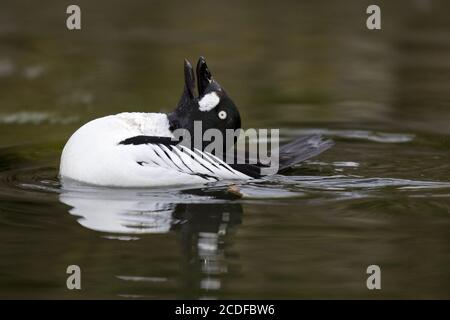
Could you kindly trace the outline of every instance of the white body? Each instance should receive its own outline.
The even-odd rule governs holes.
[[[170,151],[161,146],[145,144],[137,145],[124,145],[119,143],[125,139],[140,135],[166,137],[172,137],[167,116],[161,113],[121,113],[116,115],[96,119],[84,125],[73,134],[63,149],[60,166],[60,176],[89,184],[104,186],[125,187],[147,187],[192,184],[202,184],[220,179],[248,179],[249,177],[228,167],[217,159],[215,161],[212,156],[207,157],[208,161],[199,158],[192,155],[188,157],[185,152],[171,152],[169,161],[164,161],[156,154]],[[191,174],[196,172],[215,177],[213,179]],[[144,166],[138,162],[145,162]]]

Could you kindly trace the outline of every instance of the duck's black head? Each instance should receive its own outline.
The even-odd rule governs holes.
[[[209,129],[219,129],[225,138],[226,129],[231,129],[236,130],[241,128],[241,121],[239,112],[236,106],[218,82],[214,80],[204,58],[200,57],[198,61],[196,70],[198,89],[198,96],[195,95],[195,79],[193,69],[189,61],[185,60],[184,65],[184,74],[185,86],[180,100],[175,111],[168,115],[170,124],[171,130],[182,129],[187,129],[194,140],[194,122],[201,121],[202,127],[202,134]]]

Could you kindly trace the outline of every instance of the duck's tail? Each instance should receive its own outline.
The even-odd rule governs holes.
[[[278,172],[280,173],[284,171],[301,162],[316,156],[332,147],[335,143],[333,141],[328,139],[323,139],[322,135],[316,134],[300,137],[289,143],[280,147],[279,152],[279,168]]]
[[[293,166],[301,162],[311,158],[325,151],[333,146],[334,142],[328,139],[325,139],[319,134],[300,137],[289,143],[280,147],[278,155],[278,171],[275,173],[282,173]],[[234,169],[250,177],[257,178],[267,175],[267,173],[263,173],[262,169],[266,168],[269,166],[258,162],[255,164],[249,164],[249,156],[247,153],[245,163],[243,164],[235,159],[234,163],[229,165]]]

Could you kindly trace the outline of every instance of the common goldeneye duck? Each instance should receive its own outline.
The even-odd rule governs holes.
[[[202,142],[200,147],[194,149],[188,145],[179,145],[180,137],[175,135],[178,129],[184,129],[195,139],[196,130],[195,123],[201,122],[201,134],[210,129],[219,130],[224,136],[227,129],[241,129],[240,115],[236,106],[218,82],[213,78],[204,58],[198,60],[196,71],[199,96],[195,97],[195,76],[191,65],[186,59],[184,65],[184,89],[180,100],[175,110],[171,113],[122,113],[92,120],[77,130],[70,138],[63,149],[60,165],[60,177],[94,185],[120,187],[144,187],[195,184],[202,184],[219,180],[231,179],[250,179],[262,176],[261,164],[228,164],[219,157],[202,150],[208,143]],[[320,136],[314,135],[295,140],[279,149],[279,171],[284,170],[295,164],[318,154],[331,147],[332,141],[322,140]],[[223,147],[224,152],[236,141],[226,142]]]

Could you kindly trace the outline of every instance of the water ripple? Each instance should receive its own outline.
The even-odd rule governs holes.
[[[291,129],[287,134],[288,136],[295,137],[302,135],[315,134],[322,134],[327,136],[344,138],[353,139],[358,139],[382,143],[403,143],[413,141],[416,136],[412,134],[400,133],[389,133],[373,131],[363,130],[341,130],[319,129],[297,129],[293,130]]]
[[[24,111],[20,111],[22,112],[6,113],[0,114],[0,124],[32,124],[36,125],[44,123],[55,124],[67,124],[76,122],[79,118],[76,116],[63,116],[47,112],[35,111],[37,112]]]

